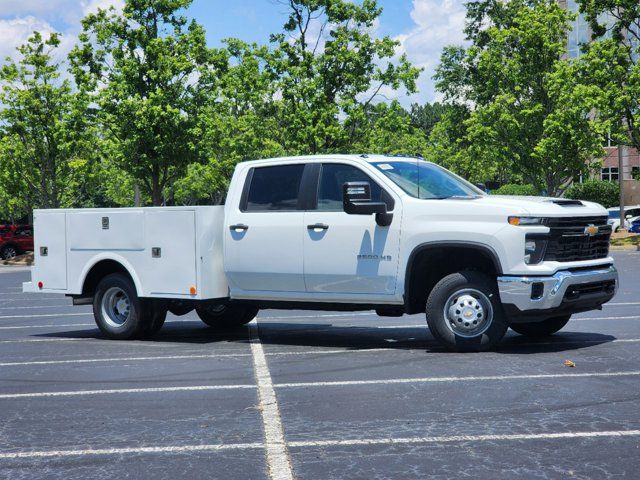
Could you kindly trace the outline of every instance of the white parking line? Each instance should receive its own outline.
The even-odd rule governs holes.
[[[135,357],[119,357],[83,359],[61,360],[30,361],[22,362],[8,362],[0,363],[0,367],[22,366],[45,365],[68,364],[106,363],[113,362],[142,361],[174,360],[187,359],[207,359],[231,357],[246,356],[250,354],[196,354],[194,355],[175,355],[157,356]]]
[[[27,318],[38,318],[55,317],[78,316],[93,316],[93,312],[81,312],[79,313],[62,313],[46,314],[24,315],[8,315],[0,316],[0,319]]]
[[[640,319],[640,316],[635,315],[637,316],[619,316],[597,317],[588,317],[572,318],[571,322],[572,321],[582,321],[605,320],[635,320]]]
[[[143,454],[148,453],[152,454],[161,453],[177,454],[184,453],[205,452],[226,450],[249,449],[255,449],[262,448],[264,444],[258,443],[242,443],[238,444],[224,444],[169,446],[120,448],[100,449],[68,450],[33,451],[11,452],[4,452],[0,453],[0,459],[41,458],[98,455]]]
[[[507,441],[513,441],[547,439],[565,439],[588,438],[617,437],[640,436],[640,430],[619,430],[615,431],[564,432],[558,433],[520,434],[465,435],[455,436],[414,437],[402,438],[381,438],[359,439],[335,440],[305,441],[297,441],[289,442],[290,448],[345,446],[391,445],[464,442]]]
[[[0,310],[16,310],[39,309],[62,308],[75,308],[77,307],[69,303],[57,305],[51,305],[29,306],[18,306],[0,307]]]
[[[124,389],[83,390],[77,391],[38,392],[10,394],[0,394],[0,399],[32,398],[53,397],[88,396],[97,395],[130,394],[147,393],[176,392],[204,391],[245,389],[255,389],[256,385],[242,384],[235,385],[207,385],[187,386],[165,387],[157,387]]]
[[[33,325],[28,325],[6,326],[0,326],[0,330],[8,330],[31,329],[45,328],[68,327],[77,327],[96,326],[96,323],[78,323],[74,324],[55,324]]]
[[[387,384],[438,383],[489,381],[526,380],[567,378],[565,379],[576,378],[613,377],[636,376],[640,376],[640,371],[627,371],[625,372],[593,372],[577,373],[555,374],[536,374],[480,376],[427,377],[391,379],[357,380],[284,383],[275,384],[275,388],[293,388],[316,387],[345,386],[374,385]]]
[[[345,440],[294,441],[287,444],[292,448],[305,448],[343,446],[363,446],[450,443],[541,440],[609,438],[616,438],[640,436],[640,430],[617,430],[611,431],[553,432],[549,433],[466,435],[388,438],[349,439]],[[0,452],[0,459],[16,459],[66,457],[97,455],[152,454],[175,454],[231,450],[240,450],[259,449],[265,446],[261,443],[240,443],[236,444],[213,444],[170,446],[158,446],[102,449],[58,450],[27,451],[13,452]]]
[[[267,464],[270,478],[274,480],[293,480],[293,472],[284,434],[282,422],[275,392],[263,348],[260,342],[257,322],[255,318],[249,326],[249,331],[251,339],[250,343],[258,392],[260,412],[264,429]]]
[[[264,391],[265,396],[261,397],[266,403],[261,402],[261,412],[269,412],[264,422],[269,424],[269,437],[267,444],[271,442],[276,445],[282,441],[278,439],[278,432],[273,430],[274,426],[271,422],[279,422],[282,430],[280,416],[272,415],[273,409],[278,407],[275,397],[275,389],[282,388],[328,387],[337,386],[380,385],[423,383],[439,383],[518,380],[589,378],[603,377],[604,378],[634,376],[640,376],[640,371],[619,372],[595,372],[556,374],[534,374],[486,376],[433,377],[389,379],[308,382],[279,383],[271,384],[271,389],[274,393],[273,398]],[[205,385],[124,389],[87,390],[0,394],[1,399],[83,396],[146,393],[222,390],[247,389],[255,389],[257,385],[241,384],[225,384],[223,385]],[[262,378],[258,388],[268,389]]]

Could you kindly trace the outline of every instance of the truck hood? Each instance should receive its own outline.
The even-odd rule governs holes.
[[[492,205],[503,208],[506,206],[513,208],[515,214],[526,214],[534,216],[548,216],[552,217],[569,216],[594,216],[598,215],[607,216],[608,214],[607,210],[597,203],[584,201],[578,201],[549,197],[521,196],[493,195],[487,195],[471,201],[480,203],[484,205]]]

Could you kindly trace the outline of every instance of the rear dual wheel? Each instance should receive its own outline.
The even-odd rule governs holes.
[[[237,304],[214,303],[206,302],[196,307],[196,311],[200,319],[206,324],[215,328],[232,328],[241,326],[246,324],[255,318],[258,312],[258,308],[249,305]]]
[[[150,338],[160,330],[164,323],[167,311],[166,306],[161,302],[150,299],[142,299],[138,297],[132,281],[126,275],[115,273],[106,276],[101,280],[96,289],[93,302],[94,317],[97,325],[103,334],[112,339],[121,340],[139,338]]]

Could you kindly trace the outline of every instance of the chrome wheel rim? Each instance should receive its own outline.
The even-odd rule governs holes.
[[[447,326],[455,335],[466,338],[473,338],[482,335],[491,325],[493,318],[493,309],[490,299],[482,292],[475,289],[461,289],[450,296],[445,304],[443,313]]]
[[[4,251],[4,259],[9,259],[13,258],[17,255],[17,251],[12,247],[6,247]]]
[[[130,300],[125,291],[118,287],[110,287],[103,296],[101,304],[102,316],[106,323],[113,328],[118,328],[123,326],[130,316],[131,306]]]

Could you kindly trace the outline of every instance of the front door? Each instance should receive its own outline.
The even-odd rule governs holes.
[[[238,205],[228,206],[226,212],[225,237],[225,268],[233,297],[240,298],[247,295],[260,298],[281,298],[285,292],[305,292],[303,272],[303,221],[304,213],[299,204],[299,192],[305,165],[299,164],[274,166],[254,167],[248,173],[242,198],[233,200]],[[258,292],[251,295],[247,292]]]
[[[401,205],[388,193],[362,170],[354,165],[335,163],[324,163],[320,171],[316,209],[305,212],[304,257],[305,282],[308,292],[337,294],[357,300],[359,295],[365,294],[380,296],[395,294],[400,235]],[[343,210],[342,195],[343,183],[354,181],[363,181],[371,183],[372,201],[385,201],[389,211],[393,210],[394,218],[390,226],[386,227],[377,226],[374,215],[348,215]]]

